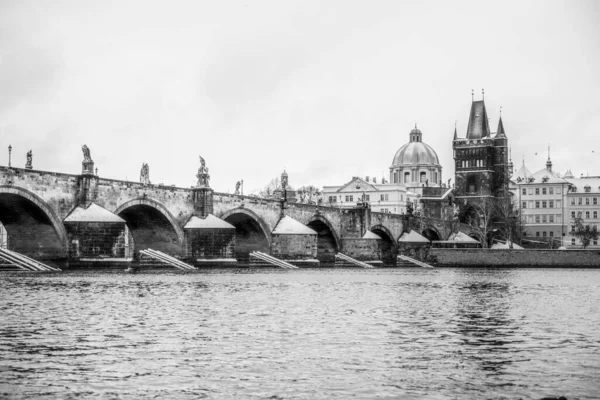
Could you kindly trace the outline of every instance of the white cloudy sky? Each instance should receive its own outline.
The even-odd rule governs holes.
[[[460,137],[465,134],[473,88],[478,100],[484,87],[491,127],[495,130],[500,105],[515,164],[520,164],[523,155],[530,170],[542,169],[550,143],[555,169],[600,176],[600,1],[279,1],[41,1],[0,1],[0,164],[8,165],[7,145],[13,144],[13,165],[23,167],[27,150],[33,149],[35,169],[80,173],[83,143],[88,145],[101,177],[137,180],[142,161],[150,164],[151,181],[187,187],[193,184],[200,154],[208,161],[215,191],[233,191],[236,181],[244,178],[246,193],[257,190],[286,168],[292,186],[341,184],[354,176],[386,176],[396,150],[407,141],[416,120],[425,140],[438,151],[445,180],[454,176],[451,142],[456,119]]]

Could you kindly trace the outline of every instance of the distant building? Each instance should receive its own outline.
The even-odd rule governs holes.
[[[537,242],[548,242],[552,240],[556,248],[563,243],[562,239],[568,232],[567,221],[566,217],[568,213],[567,206],[567,195],[570,183],[552,171],[552,164],[549,158],[546,167],[532,174],[524,163],[510,179],[515,184],[514,199],[525,223],[524,230],[525,238]]]
[[[460,221],[465,221],[468,214],[475,211],[473,206],[481,203],[483,199],[505,196],[509,194],[509,179],[512,172],[512,167],[509,156],[508,140],[504,128],[502,118],[499,119],[497,132],[493,133],[490,128],[485,104],[483,100],[472,102],[467,130],[465,138],[459,138],[455,127],[453,143],[453,150],[455,162],[455,194],[456,200],[460,207]]]
[[[553,171],[550,157],[547,158],[546,167],[532,174],[527,168],[524,163],[510,179],[515,185],[514,195],[525,223],[524,231],[526,239],[536,242],[553,242],[553,247],[564,246],[568,248],[581,248],[582,242],[571,234],[574,229],[574,221],[576,217],[582,217],[585,225],[600,227],[600,176],[575,178],[569,169],[562,175]],[[589,248],[599,248],[598,240],[590,242]]]
[[[434,217],[441,213],[441,206],[435,202],[447,201],[449,189],[442,182],[442,168],[437,154],[433,148],[422,141],[423,133],[416,127],[409,134],[409,142],[405,144],[396,152],[390,167],[390,183],[385,182],[377,183],[375,179],[355,177],[344,185],[328,186],[323,186],[323,200],[325,204],[346,208],[351,207],[356,207],[357,203],[368,203],[373,211],[400,214],[407,213],[407,202],[412,202],[413,211],[418,212],[425,204]],[[426,199],[422,205],[421,199]]]
[[[574,220],[577,216],[583,218],[584,225],[595,226],[600,230],[600,176],[595,176],[591,177],[571,178],[564,177],[570,185],[570,189],[567,195],[567,210],[566,219],[569,225],[564,246],[579,248],[583,245],[580,240],[572,235],[574,228]],[[588,248],[599,248],[598,239],[591,242]]]
[[[428,186],[441,186],[442,180],[442,168],[437,154],[433,148],[422,141],[423,134],[415,125],[414,129],[409,132],[409,142],[401,147],[396,153],[390,167],[390,182],[397,185],[401,184],[409,188]]]
[[[323,200],[325,204],[342,208],[347,208],[356,207],[358,203],[369,203],[372,211],[379,212],[401,214],[406,213],[406,201],[412,201],[416,203],[418,196],[414,193],[409,192],[405,186],[386,183],[376,183],[371,181],[366,178],[354,177],[348,182],[339,186],[323,186]]]

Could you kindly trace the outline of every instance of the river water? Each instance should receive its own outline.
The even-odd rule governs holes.
[[[395,269],[208,270],[197,273],[124,273],[70,272],[47,275],[4,273],[0,276],[0,398],[120,398],[309,399],[332,398],[388,399],[505,398],[538,399],[547,396],[564,396],[570,399],[600,398],[600,270],[584,269]]]

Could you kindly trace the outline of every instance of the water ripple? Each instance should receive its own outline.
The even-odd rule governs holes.
[[[248,398],[252,399],[385,398],[421,399],[472,398],[537,399],[550,396],[578,399],[597,398],[600,391],[600,270],[456,269],[292,270],[210,270],[195,274],[170,273],[129,275],[112,273],[0,274],[0,397],[19,398]]]

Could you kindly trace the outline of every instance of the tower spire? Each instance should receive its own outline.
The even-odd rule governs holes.
[[[550,145],[548,145],[548,158],[546,164],[546,168],[548,171],[552,171],[552,163],[550,157]]]
[[[484,100],[484,97],[485,93],[483,87],[482,89],[482,100]]]
[[[454,136],[453,140],[457,140],[457,122],[455,119],[455,125]]]
[[[472,89],[472,103],[474,100],[474,89]]]

